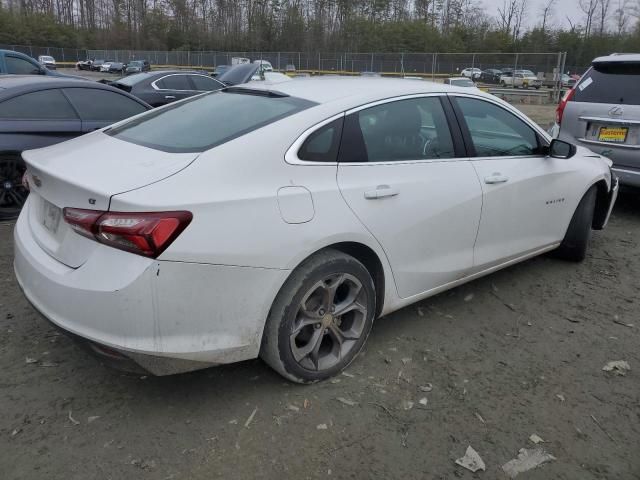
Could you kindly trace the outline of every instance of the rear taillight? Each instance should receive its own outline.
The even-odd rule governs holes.
[[[153,258],[157,258],[175,239],[188,225],[192,219],[192,214],[187,211],[155,212],[105,212],[93,210],[64,208],[64,220],[79,234],[110,246],[133,253]]]
[[[561,124],[562,119],[565,107],[569,101],[571,101],[575,93],[575,87],[567,92],[561,100],[556,109],[556,123]]]

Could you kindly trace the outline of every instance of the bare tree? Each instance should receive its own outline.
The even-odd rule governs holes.
[[[586,16],[585,21],[585,28],[584,32],[585,38],[589,37],[593,26],[593,22],[594,16],[598,7],[599,0],[579,0],[579,4],[580,8]]]
[[[498,7],[498,14],[500,26],[501,29],[504,33],[509,34],[511,33],[512,26],[515,21],[518,9],[519,0],[503,0],[503,4],[502,8]]]
[[[599,6],[599,19],[600,23],[599,28],[599,34],[601,35],[604,33],[609,11],[610,5],[611,0],[598,0]]]
[[[629,4],[629,0],[617,0],[617,7],[614,13],[614,18],[616,30],[617,35],[621,35],[625,32],[626,28],[629,18],[628,12]]]
[[[518,39],[520,35],[521,29],[522,28],[527,8],[527,0],[520,0],[517,5],[517,7],[514,25],[513,38],[514,41]]]
[[[553,10],[556,0],[548,0],[546,4],[542,7],[542,23],[541,28],[543,32],[546,31],[547,24],[551,19],[553,15]]]

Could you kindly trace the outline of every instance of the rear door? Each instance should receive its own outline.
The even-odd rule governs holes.
[[[119,121],[146,111],[147,109],[144,105],[126,96],[119,93],[101,89],[78,87],[66,88],[62,91],[69,99],[81,118],[83,132],[88,132],[102,128]]]
[[[49,89],[23,94],[6,100],[0,103],[0,151],[11,151],[18,152],[28,149],[38,148],[61,142],[77,136],[82,133],[80,120],[64,94],[58,89]]]
[[[447,99],[436,95],[423,95],[380,102],[347,113],[343,129],[337,176],[340,191],[353,212],[380,243],[390,262],[400,297],[405,298],[431,290],[464,277],[473,265],[473,248],[480,218],[482,191],[471,162],[465,158],[457,125],[452,117],[451,107]]]
[[[452,97],[458,117],[461,121],[472,162],[482,186],[483,194],[482,216],[475,247],[474,271],[480,271],[517,257],[533,252],[561,241],[573,212],[567,205],[577,205],[576,196],[583,194],[575,189],[580,170],[580,159],[557,159],[548,157],[543,153],[546,142],[527,122],[501,105],[488,99],[458,94]]]
[[[563,114],[561,128],[559,137],[568,141],[581,143],[592,150],[613,160],[616,167],[640,168],[640,62],[634,63],[612,62],[605,64],[597,64],[585,73],[575,88],[571,100],[567,103]]]

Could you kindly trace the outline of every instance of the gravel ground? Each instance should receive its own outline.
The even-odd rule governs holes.
[[[344,375],[319,385],[297,386],[283,380],[259,360],[169,377],[144,377],[127,375],[105,368],[66,337],[60,335],[28,305],[19,290],[12,270],[12,224],[0,224],[0,475],[0,479],[153,479],[306,478],[401,479],[507,478],[500,467],[524,448],[536,447],[528,438],[534,433],[546,441],[539,445],[557,459],[517,477],[524,479],[640,479],[640,348],[638,273],[640,269],[640,197],[637,191],[622,192],[607,230],[594,233],[588,260],[577,265],[542,256],[437,296],[378,320],[363,352]],[[471,444],[486,463],[486,472],[473,474],[454,463]],[[610,360],[627,360],[632,369],[623,376],[601,370]]]

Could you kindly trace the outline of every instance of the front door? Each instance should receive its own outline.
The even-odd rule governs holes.
[[[472,165],[454,141],[459,135],[452,136],[445,113],[448,103],[437,96],[423,96],[415,98],[393,100],[349,113],[345,118],[338,167],[338,184],[344,198],[357,217],[379,242],[386,253],[394,275],[399,296],[405,298],[431,290],[464,277],[473,264],[473,248],[480,217],[482,191]]]
[[[467,135],[472,162],[483,189],[482,216],[475,249],[474,271],[478,271],[562,241],[573,211],[566,206],[576,203],[573,179],[578,175],[579,167],[574,160],[550,158],[544,154],[545,140],[521,118],[496,103],[484,99],[460,96],[453,99]]]

